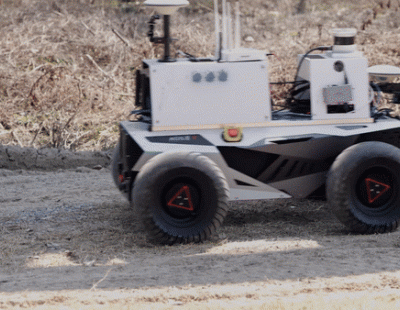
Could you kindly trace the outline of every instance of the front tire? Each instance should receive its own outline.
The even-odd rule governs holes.
[[[154,243],[167,244],[195,242],[200,242],[209,238],[222,223],[227,213],[229,191],[227,182],[222,172],[214,162],[207,157],[197,153],[176,152],[160,154],[154,157],[145,164],[137,176],[134,185],[132,195],[136,210],[148,234],[150,241]]]
[[[337,218],[353,232],[369,234],[390,232],[396,230],[399,224],[400,214],[400,150],[394,146],[381,142],[364,142],[350,147],[341,153],[334,162],[329,172],[327,182],[327,197],[329,206]]]

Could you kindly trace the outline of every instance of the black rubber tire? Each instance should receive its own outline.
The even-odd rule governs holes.
[[[365,234],[384,233],[396,230],[399,224],[400,214],[400,150],[392,145],[381,142],[364,142],[352,146],[343,151],[334,162],[328,174],[326,190],[328,203],[336,217],[353,232]]]
[[[133,188],[132,195],[136,211],[148,234],[149,241],[158,244],[165,244],[201,242],[209,238],[222,223],[227,213],[228,207],[229,188],[225,177],[217,165],[207,157],[198,153],[177,152],[173,153],[165,153],[155,156],[144,165],[137,176]],[[174,199],[186,199],[187,208],[178,206]],[[187,189],[189,193],[185,192],[181,196],[183,189]],[[189,210],[189,203],[192,208]],[[186,194],[186,198],[181,197]]]
[[[111,163],[111,169],[113,180],[118,189],[120,190],[121,184],[122,184],[119,179],[119,172],[118,165],[121,159],[120,154],[120,144],[118,143],[115,148],[113,152]]]

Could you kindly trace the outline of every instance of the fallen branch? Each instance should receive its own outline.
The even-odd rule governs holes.
[[[208,11],[212,12],[214,9],[207,6],[201,3],[196,3],[203,8],[208,10]]]
[[[127,46],[131,48],[132,48],[132,47],[128,41],[124,38],[123,38],[121,34],[119,34],[116,30],[112,28],[112,32]]]
[[[115,79],[109,74],[102,69],[89,54],[86,54],[86,56],[93,64],[99,71],[109,78],[113,80]]]
[[[42,121],[39,125],[39,129],[37,130],[36,131],[34,136],[31,141],[29,145],[32,146],[33,146],[33,144],[37,137],[39,133],[42,129],[42,128],[44,121]]]
[[[108,269],[103,278],[98,281],[97,282],[93,284],[92,288],[90,290],[92,291],[96,289],[97,288],[97,284],[98,285],[106,279],[111,271],[113,270],[113,268],[109,268],[111,269]]]
[[[95,36],[95,34],[82,20],[81,22],[86,29],[94,36]]]

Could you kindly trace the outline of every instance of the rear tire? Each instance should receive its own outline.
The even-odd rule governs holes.
[[[329,205],[336,217],[353,232],[369,234],[395,231],[399,224],[400,214],[400,150],[392,145],[380,142],[364,142],[350,147],[341,153],[334,162],[329,172],[327,182],[327,197]]]
[[[178,153],[165,153],[155,156],[144,165],[135,179],[132,195],[138,216],[143,223],[151,242],[165,244],[200,242],[209,238],[222,223],[227,213],[229,190],[225,177],[222,172],[214,162],[207,157],[197,153],[176,152]]]

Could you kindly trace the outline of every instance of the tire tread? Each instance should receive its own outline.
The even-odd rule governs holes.
[[[166,244],[170,245],[178,243],[187,243],[191,242],[198,243],[209,239],[222,224],[225,217],[228,211],[229,188],[226,179],[218,166],[209,158],[199,153],[178,152],[174,153],[164,153],[156,156],[149,160],[143,167],[137,176],[135,182],[132,195],[135,202],[135,206],[138,216],[141,220],[148,235],[149,241],[158,244]],[[151,188],[151,183],[149,180],[156,170],[158,175],[164,173],[170,169],[175,167],[183,162],[206,173],[213,180],[217,195],[217,208],[214,213],[214,217],[210,219],[208,225],[199,233],[195,233],[185,236],[175,235],[171,232],[165,231],[155,221],[151,210],[148,206],[148,200],[145,198],[152,193]]]
[[[386,156],[394,160],[400,164],[400,150],[393,146],[382,142],[364,142],[352,146],[348,148],[339,155],[333,164],[328,174],[326,187],[328,203],[333,213],[342,223],[354,232],[364,234],[384,233],[391,232],[397,229],[399,225],[399,218],[380,224],[369,224],[364,222],[360,219],[352,211],[354,208],[348,193],[349,180],[351,171],[354,171],[355,167],[370,159],[373,156],[382,157]]]

